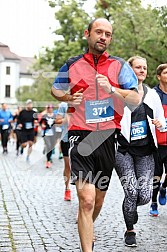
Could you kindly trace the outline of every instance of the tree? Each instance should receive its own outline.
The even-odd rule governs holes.
[[[134,55],[139,55],[146,58],[148,62],[149,75],[146,81],[150,86],[154,86],[157,81],[155,78],[155,70],[158,65],[162,63],[166,62],[167,48],[167,43],[166,32],[167,26],[164,18],[167,14],[167,8],[165,7],[152,9],[150,5],[146,9],[141,5],[141,1],[136,1],[132,0],[130,1],[102,0],[98,0],[96,6],[96,10],[95,17],[103,16],[110,20],[113,25],[113,40],[109,52],[113,55],[117,55],[126,59]]]
[[[83,6],[85,0],[75,1],[77,0],[73,0],[59,1],[55,0],[53,1],[49,1],[50,7],[60,7],[55,13],[55,18],[59,21],[60,27],[53,32],[61,38],[59,40],[54,42],[54,48],[50,49],[46,47],[46,53],[42,59],[41,57],[41,61],[44,62],[52,63],[54,70],[58,70],[64,63],[69,57],[76,55],[83,52],[86,47],[86,40],[83,39],[83,33],[84,27],[86,28],[85,24],[87,25],[89,19],[89,15],[84,11]]]
[[[34,71],[36,71],[38,78],[37,77],[34,84],[31,88],[26,86],[21,88],[17,91],[16,96],[19,101],[24,101],[29,98],[36,101],[55,101],[55,99],[51,96],[50,92],[53,81],[56,76],[56,72],[64,63],[69,57],[76,55],[83,52],[86,48],[86,40],[83,39],[83,30],[85,26],[88,22],[89,16],[85,11],[83,7],[85,0],[78,1],[74,0],[59,1],[55,0],[56,1],[49,1],[50,6],[56,9],[55,14],[55,18],[60,22],[60,27],[53,32],[60,38],[54,42],[54,47],[50,49],[51,48],[46,47],[44,51],[40,53],[37,63],[33,66]],[[48,75],[46,79],[46,72]]]
[[[97,0],[96,3],[93,15],[95,17],[105,17],[112,23],[113,29],[113,40],[108,50],[111,55],[115,55],[124,58],[125,60],[134,55],[139,55],[146,58],[148,62],[148,71],[149,75],[146,81],[150,86],[154,86],[157,81],[155,77],[155,70],[158,65],[166,62],[167,48],[167,18],[167,7],[157,8],[153,9],[150,5],[146,8],[143,7],[140,0]],[[53,48],[46,47],[43,53],[40,54],[38,61],[34,69],[40,72],[41,77],[44,72],[51,71],[57,71],[66,61],[69,57],[83,53],[87,47],[87,43],[83,36],[83,32],[90,20],[90,15],[84,9],[84,4],[86,0],[53,0],[48,2],[51,8],[55,8],[55,19],[59,21],[59,27],[53,32],[60,38],[54,42]],[[30,93],[39,100],[51,100],[53,99],[50,94],[50,87],[56,74],[52,73],[52,78],[37,78],[33,87],[33,92]],[[22,97],[28,91],[26,87],[22,93]]]
[[[157,8],[152,9],[151,5],[146,8],[143,7],[140,0],[97,0],[95,7],[94,17],[105,17],[113,24],[113,40],[109,49],[109,54],[119,56],[127,60],[127,59],[133,55],[139,55],[146,58],[148,62],[148,77],[146,81],[150,86],[154,86],[157,81],[155,77],[155,69],[160,64],[166,62],[167,48],[167,39],[166,35],[167,31],[167,7]],[[54,50],[46,50],[49,61],[51,61],[56,71],[70,56],[80,54],[86,47],[86,42],[83,38],[83,30],[89,21],[88,14],[83,9],[83,5],[84,1],[51,1],[50,4],[60,6],[60,10],[54,16],[60,21],[60,28],[55,31],[56,35],[63,35],[63,40],[55,42]]]

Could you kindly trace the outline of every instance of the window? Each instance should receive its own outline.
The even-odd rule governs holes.
[[[8,65],[6,68],[6,75],[10,75],[10,67]]]
[[[5,85],[5,97],[10,97],[11,95],[11,86],[9,85]]]

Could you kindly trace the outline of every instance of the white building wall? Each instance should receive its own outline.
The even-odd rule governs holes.
[[[12,104],[17,103],[16,94],[16,92],[18,88],[23,86],[27,86],[31,87],[33,84],[35,80],[30,74],[24,74],[20,73],[21,69],[20,69],[22,61],[18,59],[18,60],[13,59],[9,60],[10,59],[5,59],[3,55],[0,54],[0,103],[5,102],[5,103]],[[5,85],[10,85],[10,99],[9,97],[5,97]],[[10,75],[7,75],[6,72],[6,67],[10,67]]]
[[[0,94],[1,102],[5,102],[8,103],[8,102],[12,103],[16,102],[15,93],[16,90],[19,85],[19,80],[20,62],[16,60],[10,61],[11,60],[6,60],[2,62],[1,61],[0,74],[0,78],[1,90]],[[5,87],[6,85],[10,85],[10,99],[9,97],[5,97]],[[10,67],[10,73],[8,76],[6,73],[6,67]]]
[[[20,76],[20,87],[25,86],[32,86],[34,82],[34,79],[29,75],[27,76]]]
[[[1,104],[2,96],[2,76],[1,78],[2,74],[1,73],[2,63],[0,61],[0,102]]]

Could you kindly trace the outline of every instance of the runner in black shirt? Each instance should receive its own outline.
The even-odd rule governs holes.
[[[35,118],[34,116],[35,112],[33,109],[33,107],[32,100],[28,99],[26,102],[26,108],[21,111],[18,117],[18,124],[21,129],[21,144],[22,148],[25,148],[28,144],[28,151],[26,160],[29,162],[29,157],[32,151],[32,144],[33,146],[35,132],[34,131],[34,124]]]

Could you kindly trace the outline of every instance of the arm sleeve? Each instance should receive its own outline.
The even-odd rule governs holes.
[[[43,115],[39,122],[40,126],[42,126],[42,124],[46,124],[45,115]]]
[[[162,124],[162,127],[160,128],[164,128],[166,127],[166,123],[164,115],[164,112],[161,101],[159,96],[154,89],[152,89],[153,93],[152,98],[154,94],[154,100],[153,98],[154,102],[154,106],[155,106],[154,113],[154,117],[156,120],[156,118],[160,120]]]
[[[64,64],[60,69],[57,76],[54,81],[53,83],[53,87],[58,90],[68,90],[69,86],[68,70],[68,65],[66,64]]]
[[[60,106],[59,106],[57,114],[62,116],[64,119],[67,109],[67,104],[65,103],[60,103]]]
[[[9,120],[13,120],[14,118],[11,112],[10,111],[10,116]]]
[[[120,71],[118,79],[118,83],[119,83],[122,89],[133,89],[138,90],[138,81],[136,76],[134,72],[131,67],[130,67],[128,63],[125,62],[123,66]]]
[[[22,124],[21,118],[22,112],[20,112],[17,119],[17,124]]]

